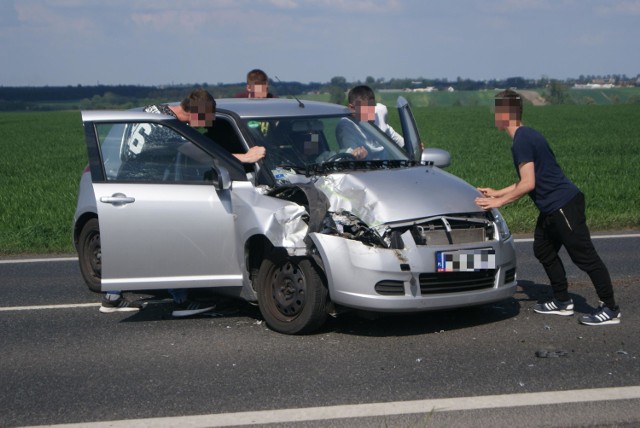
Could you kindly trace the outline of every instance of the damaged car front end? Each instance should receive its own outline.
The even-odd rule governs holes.
[[[329,198],[330,206],[321,231],[309,235],[322,258],[332,303],[353,308],[376,311],[403,312],[450,308],[482,304],[504,299],[513,295],[515,286],[515,254],[508,228],[498,211],[479,211],[473,202],[477,192],[468,184],[433,166],[414,167],[381,171],[341,173],[318,178],[315,184]],[[399,189],[396,183],[405,183]]]

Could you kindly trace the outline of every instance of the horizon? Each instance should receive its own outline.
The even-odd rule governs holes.
[[[534,82],[538,83],[556,81],[564,83],[574,83],[581,80],[581,78],[591,78],[591,84],[594,80],[622,78],[626,78],[625,82],[636,82],[640,80],[640,73],[634,76],[628,76],[624,74],[615,74],[593,75],[581,73],[578,77],[568,77],[564,79],[557,79],[546,76],[541,78],[527,78],[520,76],[511,76],[503,79],[495,78],[478,80],[474,79],[461,78],[461,81],[435,78],[417,77],[389,78],[383,81],[376,80],[376,86],[388,84],[394,81],[403,81],[408,80],[417,85],[419,80],[426,81],[432,81],[445,84],[450,84],[455,85],[456,83],[469,81],[478,83],[497,82],[505,82],[511,79],[522,79],[527,82]],[[49,87],[53,88],[80,87],[120,87],[124,86],[143,87],[156,87],[161,88],[206,86],[243,86],[247,83],[243,81],[236,82],[220,82],[216,83],[204,82],[188,82],[157,84],[137,84],[125,83],[107,84],[103,83],[89,84],[41,85],[29,85],[13,86],[0,84],[0,88],[44,88]],[[303,82],[294,80],[288,81],[280,81],[269,78],[270,84],[274,86],[290,84],[313,85],[331,85],[331,81],[321,82]],[[351,82],[346,80],[346,84],[361,84],[365,83],[359,80]]]

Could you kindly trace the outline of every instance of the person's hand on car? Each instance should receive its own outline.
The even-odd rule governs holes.
[[[361,147],[357,147],[350,152],[350,154],[354,156],[357,160],[363,160],[368,156],[368,152],[364,146],[359,146]]]
[[[254,146],[249,149],[246,153],[242,154],[233,154],[237,159],[244,163],[254,163],[262,159],[266,156],[266,151],[265,147],[261,146]]]

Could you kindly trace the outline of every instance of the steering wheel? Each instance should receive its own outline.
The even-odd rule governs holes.
[[[330,162],[351,161],[356,161],[357,159],[355,156],[350,153],[344,152],[339,152],[327,159],[324,163]]]

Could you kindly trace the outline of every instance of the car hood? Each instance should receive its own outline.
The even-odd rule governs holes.
[[[330,210],[335,211],[345,210],[357,216],[371,227],[385,224],[429,217],[438,215],[475,212],[480,211],[474,200],[480,194],[476,189],[461,179],[436,167],[428,166],[385,170],[336,173],[320,177],[315,184],[330,200]]]

